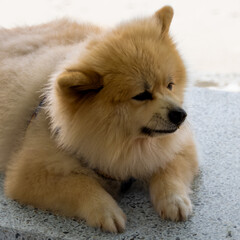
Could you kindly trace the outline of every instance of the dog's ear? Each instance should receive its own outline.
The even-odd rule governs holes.
[[[166,6],[162,8],[157,11],[154,16],[160,21],[162,27],[161,32],[162,36],[165,36],[169,31],[170,26],[174,13],[173,8],[169,6]]]
[[[59,75],[57,79],[57,83],[58,89],[64,93],[69,94],[73,95],[72,96],[76,95],[80,96],[92,93],[93,94],[99,92],[103,87],[103,83],[102,78],[99,74],[94,71],[84,71],[73,69],[67,69],[66,71]]]

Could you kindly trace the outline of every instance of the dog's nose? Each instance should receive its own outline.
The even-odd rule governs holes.
[[[178,126],[182,125],[181,124],[185,119],[187,115],[187,113],[181,108],[175,108],[171,110],[170,110],[168,114],[168,119],[169,117],[170,122]]]

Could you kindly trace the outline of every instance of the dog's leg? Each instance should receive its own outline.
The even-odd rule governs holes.
[[[36,152],[22,151],[15,156],[6,173],[5,188],[5,192],[7,196],[20,202],[20,203],[29,204],[39,208],[49,210],[66,216],[84,218],[90,226],[99,227],[105,231],[114,232],[122,232],[125,227],[126,218],[123,212],[112,197],[108,194],[100,184],[94,177],[94,173],[88,173],[86,169],[79,166],[78,161],[66,156],[59,152],[54,155],[49,155],[40,150]]]
[[[163,219],[170,219],[176,221],[182,220],[186,220],[192,211],[192,207],[191,202],[189,196],[190,189],[190,185],[192,181],[194,176],[197,172],[198,166],[196,152],[195,147],[193,142],[184,148],[180,153],[176,155],[174,160],[173,160],[167,165],[165,169],[159,169],[156,174],[153,175],[150,181],[150,193],[151,199],[156,210]]]

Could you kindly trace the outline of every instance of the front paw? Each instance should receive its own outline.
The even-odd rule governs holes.
[[[173,221],[183,221],[187,219],[192,212],[192,205],[190,200],[188,196],[175,193],[176,194],[171,194],[167,196],[162,198],[157,196],[152,196],[152,201],[154,206],[156,210],[163,219],[169,219]]]
[[[89,225],[93,227],[98,227],[107,232],[111,232],[115,233],[122,232],[125,230],[126,218],[125,214],[123,212],[119,206],[118,206],[114,200],[111,201],[99,203],[92,209],[86,217],[87,223]]]

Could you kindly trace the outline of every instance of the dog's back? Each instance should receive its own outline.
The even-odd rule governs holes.
[[[81,25],[67,20],[61,20],[37,26],[11,29],[12,30],[0,29],[0,170],[5,168],[5,164],[16,147],[19,140],[23,136],[29,120],[34,110],[37,106],[40,100],[41,91],[47,82],[50,76],[55,70],[59,63],[63,61],[68,52],[70,52],[75,45],[82,41],[91,33],[97,33],[101,30],[94,26],[86,24]]]

